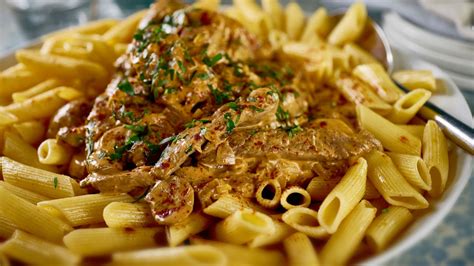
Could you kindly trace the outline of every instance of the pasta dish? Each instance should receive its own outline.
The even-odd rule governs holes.
[[[412,90],[406,95],[398,89],[378,59],[362,47],[367,16],[364,4],[356,2],[338,22],[321,7],[307,21],[301,8],[292,1],[284,10],[277,1],[262,1],[262,8],[251,0],[235,0],[234,5],[222,12],[218,12],[219,1],[202,0],[190,6],[171,0],[159,0],[147,10],[139,12],[120,22],[108,19],[46,35],[40,50],[20,50],[16,54],[19,64],[0,73],[0,153],[1,157],[0,206],[0,251],[0,262],[33,264],[196,265],[333,265],[350,263],[384,250],[412,220],[416,211],[429,207],[428,198],[442,195],[448,176],[448,149],[446,140],[435,122],[422,120],[415,115],[436,88],[432,72],[408,70],[396,72],[392,77]]]

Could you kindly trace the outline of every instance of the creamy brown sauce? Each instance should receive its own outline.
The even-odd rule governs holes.
[[[320,82],[304,69],[305,61],[289,60],[249,33],[238,23],[218,13],[185,7],[172,1],[160,1],[153,6],[135,36],[129,51],[118,60],[116,76],[103,94],[98,96],[86,118],[80,107],[63,110],[55,118],[58,122],[67,113],[73,113],[85,126],[78,125],[76,120],[56,123],[58,135],[64,127],[71,127],[74,134],[82,132],[83,139],[78,144],[85,145],[87,177],[81,182],[82,186],[92,187],[101,192],[146,192],[146,201],[150,203],[154,217],[159,223],[171,224],[181,220],[195,210],[206,206],[223,194],[229,193],[253,199],[257,186],[265,180],[276,179],[287,184],[305,186],[312,177],[338,178],[356,158],[381,145],[369,133],[359,130],[355,121],[354,106],[333,88]],[[341,128],[325,122],[314,122],[319,118],[339,119],[345,126]],[[61,138],[69,139],[67,132]]]

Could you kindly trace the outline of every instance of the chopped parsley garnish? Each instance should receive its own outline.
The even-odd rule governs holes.
[[[208,67],[212,67],[219,61],[223,58],[223,55],[220,53],[211,58],[207,57],[207,56],[203,58],[203,63],[205,63]]]
[[[134,96],[135,94],[134,90],[132,86],[128,80],[127,79],[123,79],[118,85],[119,90],[120,90],[126,93],[131,96]]]
[[[294,137],[297,134],[303,130],[299,125],[294,125],[296,126],[292,126],[285,128],[285,130],[288,134],[290,138]]]
[[[232,109],[236,111],[238,111],[240,107],[239,106],[237,103],[233,102],[230,102],[226,104],[228,105],[230,109]]]
[[[185,153],[189,153],[193,151],[193,146],[191,145],[186,149]]]
[[[229,113],[225,113],[224,115],[224,119],[226,123],[226,129],[227,133],[231,133],[234,129],[235,128],[235,124],[231,117],[231,114]]]
[[[196,74],[196,78],[197,77],[202,80],[206,80],[209,79],[209,74],[204,72]]]
[[[177,63],[182,73],[185,73],[186,71],[186,69],[182,61],[177,61]]]
[[[170,88],[166,88],[164,91],[164,94],[172,94],[178,91],[177,90],[175,87],[168,87]]]
[[[275,114],[278,120],[281,121],[287,121],[290,117],[289,112],[285,111],[281,106],[278,106],[276,114]]]
[[[187,128],[191,128],[195,126],[196,124],[196,122],[200,122],[204,124],[206,123],[210,123],[211,122],[210,120],[202,119],[198,120],[194,119],[193,120],[189,122],[184,125],[186,129]]]
[[[211,84],[208,84],[208,88],[210,89],[212,94],[214,97],[217,104],[221,104],[226,100],[230,97],[229,96],[227,93],[219,91],[219,90],[214,88]]]
[[[53,181],[53,185],[56,190],[58,186],[58,178],[56,177],[54,177]]]
[[[249,107],[254,111],[258,112],[262,112],[265,110],[261,108],[259,108],[257,107],[252,105],[252,106]]]
[[[146,131],[147,127],[142,125],[125,125],[125,128],[130,130],[134,132],[135,133],[139,134],[143,134]]]

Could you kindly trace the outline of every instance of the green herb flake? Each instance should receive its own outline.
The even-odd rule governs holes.
[[[193,146],[191,145],[186,149],[185,153],[187,153],[187,154],[193,151]]]
[[[203,62],[204,63],[209,67],[212,67],[219,61],[223,58],[223,55],[220,53],[216,55],[211,58],[207,57],[208,56],[204,57]]]
[[[170,88],[166,88],[164,92],[164,94],[172,94],[178,91],[177,90],[175,87],[168,87]]]
[[[287,121],[290,117],[289,112],[285,111],[281,106],[278,106],[277,111],[275,114],[278,120],[281,121]]]
[[[285,128],[285,130],[288,134],[290,138],[294,137],[297,134],[302,131],[304,130],[298,125],[294,126],[293,126]]]
[[[123,126],[127,129],[128,129],[134,132],[135,133],[139,134],[143,134],[146,131],[147,127],[142,125],[127,125]]]
[[[186,129],[187,128],[190,128],[195,127],[197,122],[201,122],[203,124],[212,122],[211,121],[206,119],[202,119],[198,120],[194,119],[193,120],[189,122],[184,125]]]
[[[177,61],[177,63],[182,73],[185,73],[186,71],[186,69],[182,61]]]
[[[389,209],[388,208],[384,208],[384,210],[383,208],[381,212],[384,213],[384,214],[389,212]]]
[[[230,109],[232,109],[236,111],[238,111],[240,107],[239,106],[237,103],[233,102],[230,102],[226,104],[228,105]]]
[[[119,90],[120,90],[131,96],[134,96],[135,94],[134,90],[132,86],[128,80],[127,79],[123,79],[118,85]]]
[[[227,133],[232,133],[233,129],[234,131],[235,125],[235,124],[231,117],[231,114],[229,113],[225,113],[224,115],[224,119],[226,123],[226,129]]]
[[[265,109],[259,108],[256,106],[252,106],[254,105],[250,106],[251,109],[256,112],[263,112],[264,110]]]
[[[212,94],[214,97],[217,104],[221,104],[226,100],[230,97],[229,96],[227,93],[223,92],[220,91],[216,89],[210,84],[208,84],[208,88],[210,89]]]
[[[58,187],[58,179],[59,178],[55,177],[53,179],[53,185],[56,190]]]
[[[195,74],[197,75],[195,76],[202,80],[208,80],[209,78],[209,74],[204,72],[202,73]]]

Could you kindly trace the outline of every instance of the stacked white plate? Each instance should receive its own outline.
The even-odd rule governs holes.
[[[403,18],[396,13],[391,12],[384,14],[383,24],[383,28],[391,45],[407,53],[415,55],[438,66],[451,77],[458,86],[462,89],[474,91],[474,43],[464,42],[435,34],[412,23]]]

